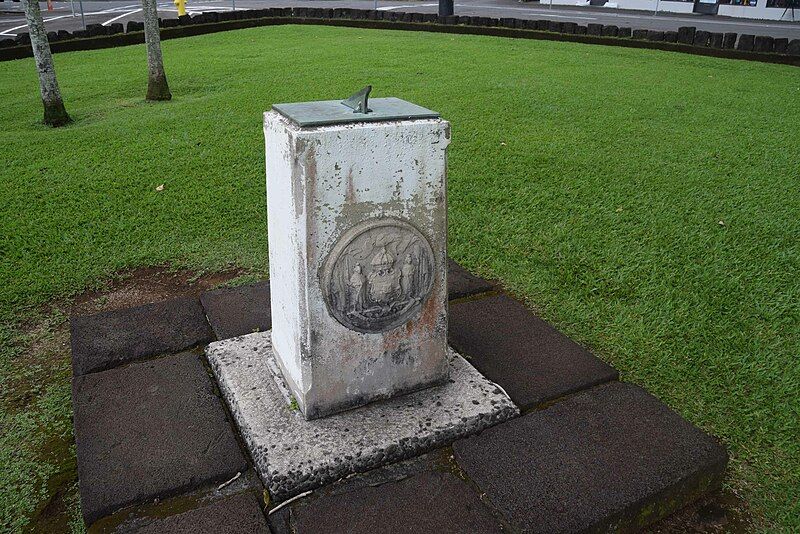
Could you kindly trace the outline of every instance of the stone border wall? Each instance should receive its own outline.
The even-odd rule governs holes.
[[[777,38],[747,34],[709,32],[690,27],[682,27],[675,31],[662,31],[635,29],[613,25],[589,24],[585,26],[572,22],[467,16],[440,17],[434,13],[418,13],[338,8],[287,7],[223,12],[210,12],[173,19],[161,19],[162,40],[252,27],[291,24],[305,24],[465,34],[561,41],[674,51],[707,56],[785,64],[800,66],[800,39]],[[125,28],[120,22],[109,25],[89,24],[85,30],[48,32],[52,52],[62,52],[105,48],[144,43],[143,23],[130,21]],[[32,57],[29,35],[23,32],[14,39],[0,40],[0,61]]]

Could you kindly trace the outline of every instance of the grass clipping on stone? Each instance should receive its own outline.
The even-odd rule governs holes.
[[[343,98],[370,82],[377,96],[397,96],[438,111],[453,124],[449,187],[450,255],[475,272],[498,279],[547,318],[702,428],[721,437],[733,453],[729,482],[770,528],[800,529],[800,466],[798,400],[800,392],[799,306],[800,164],[796,144],[800,112],[800,70],[791,67],[622,48],[472,36],[297,26],[245,30],[163,42],[164,58],[174,101],[149,105],[142,100],[146,70],[143,46],[55,55],[59,83],[75,124],[53,131],[37,124],[41,111],[32,59],[0,63],[0,122],[4,131],[0,213],[3,219],[0,271],[0,316],[11,343],[20,343],[22,310],[74,293],[121,269],[166,263],[216,270],[233,265],[265,272],[267,259],[262,114],[272,103]],[[48,370],[45,362],[36,372],[47,380],[20,406],[3,389],[3,421],[16,420],[13,433],[27,450],[41,453],[69,422],[68,369]],[[4,455],[3,476],[30,475],[22,486],[0,479],[0,515],[6,523],[16,510],[35,510],[49,475],[28,465],[35,455]],[[5,377],[20,377],[25,360],[17,350],[0,354]],[[25,414],[43,418],[41,424],[20,419]],[[38,432],[26,433],[22,424],[37,424]]]

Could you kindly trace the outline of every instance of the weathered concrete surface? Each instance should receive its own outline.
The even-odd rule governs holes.
[[[525,410],[555,398],[618,378],[617,371],[534,315],[520,303],[504,295],[499,295],[451,305],[449,317],[449,339],[451,344],[488,378],[502,386],[518,406]]]
[[[264,115],[272,314],[275,355],[305,417],[310,419],[442,382],[447,373],[446,194],[446,151],[450,138],[448,122],[438,119],[390,121],[301,128],[273,110]],[[410,255],[417,282],[399,295],[374,291],[373,276],[385,270],[377,267],[385,262],[396,276]],[[404,316],[404,324],[372,317],[375,327],[349,324],[344,316],[369,309]],[[392,222],[392,226],[362,230],[362,225]],[[364,287],[365,301],[360,301],[352,287]],[[406,318],[403,314],[410,309],[414,312]],[[374,279],[388,281],[391,275]]]
[[[466,270],[460,265],[452,259],[448,258],[448,276],[447,280],[449,300],[453,300],[489,291],[495,287],[488,281],[478,277]]]
[[[271,328],[270,286],[268,281],[264,281],[253,284],[236,287],[216,289],[204,293],[199,297],[205,313],[217,339],[226,339],[260,331],[265,331]]]
[[[198,534],[202,533],[227,534],[271,534],[268,527],[258,501],[255,496],[250,493],[242,493],[213,503],[206,506],[161,519],[135,531],[138,534]]]
[[[392,482],[374,487],[368,487],[347,493],[320,498],[294,508],[292,513],[294,532],[301,534],[329,533],[372,534],[383,532],[450,533],[456,534],[471,533],[503,533],[501,525],[468,484],[451,473],[433,472],[428,471],[397,482]]]
[[[321,419],[309,421],[287,403],[288,387],[275,384],[280,378],[272,355],[271,332],[264,332],[213,343],[205,350],[220,387],[263,481],[275,500],[281,500],[350,474],[416,455],[515,416],[519,411],[507,396],[454,352],[449,352],[450,380],[444,385],[383,401]]]
[[[728,457],[726,451],[717,441],[689,423],[641,388],[624,383],[612,382],[563,400],[544,410],[536,411],[454,444],[456,461],[514,527],[523,532],[557,533],[614,530],[629,531],[656,521],[720,485]]]
[[[77,376],[108,369],[140,358],[163,353],[176,352],[210,341],[213,337],[202,307],[197,298],[180,298],[131,308],[71,318],[71,339],[73,374]]]
[[[125,506],[191,490],[205,483],[221,482],[248,468],[234,436],[233,428],[227,419],[220,399],[214,395],[212,383],[197,354],[188,352],[73,378],[74,424],[82,511],[87,525]]]

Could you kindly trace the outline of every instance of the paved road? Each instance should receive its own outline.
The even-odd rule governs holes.
[[[747,33],[777,37],[800,38],[800,22],[763,22],[704,15],[685,15],[661,14],[654,16],[648,12],[619,11],[601,7],[555,7],[551,9],[536,2],[522,3],[513,0],[457,0],[455,10],[457,14],[466,15],[571,21],[583,25],[590,23],[611,24],[636,28],[659,30],[675,30],[681,26],[692,26],[709,31]],[[374,0],[187,0],[187,9],[190,14],[206,11],[221,11],[233,9],[233,1],[237,9],[295,6],[373,8]],[[99,23],[106,25],[116,22],[125,23],[129,20],[141,20],[141,6],[136,0],[118,0],[92,1],[86,0],[83,5],[86,24]],[[50,12],[44,11],[47,30],[67,29],[71,31],[82,28],[79,3],[74,0],[76,16],[72,15],[71,3],[67,1],[54,2],[55,9]],[[6,0],[0,3],[0,39],[27,31],[20,4]],[[434,2],[416,1],[395,1],[379,0],[379,9],[421,12],[436,12],[438,3]],[[177,17],[177,11],[171,1],[158,3],[161,17]]]

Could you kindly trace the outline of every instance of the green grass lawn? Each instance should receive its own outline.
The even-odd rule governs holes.
[[[800,68],[612,47],[441,34],[286,26],[237,31],[163,42],[165,63],[174,101],[155,105],[144,103],[146,68],[144,46],[55,55],[57,73],[73,125],[53,131],[40,125],[41,108],[33,60],[0,63],[0,124],[2,128],[0,199],[0,392],[0,520],[19,529],[47,494],[59,461],[72,461],[68,353],[30,366],[25,341],[48,333],[24,330],[31,318],[45,316],[47,325],[63,324],[64,317],[48,315],[39,305],[96,284],[122,268],[166,263],[213,271],[233,264],[264,274],[267,260],[262,114],[274,102],[343,98],[369,82],[376,96],[398,96],[441,112],[452,124],[449,194],[450,255],[472,270],[497,279],[541,314],[699,426],[723,439],[733,456],[728,485],[744,498],[765,529],[800,530],[800,268],[800,155]]]

